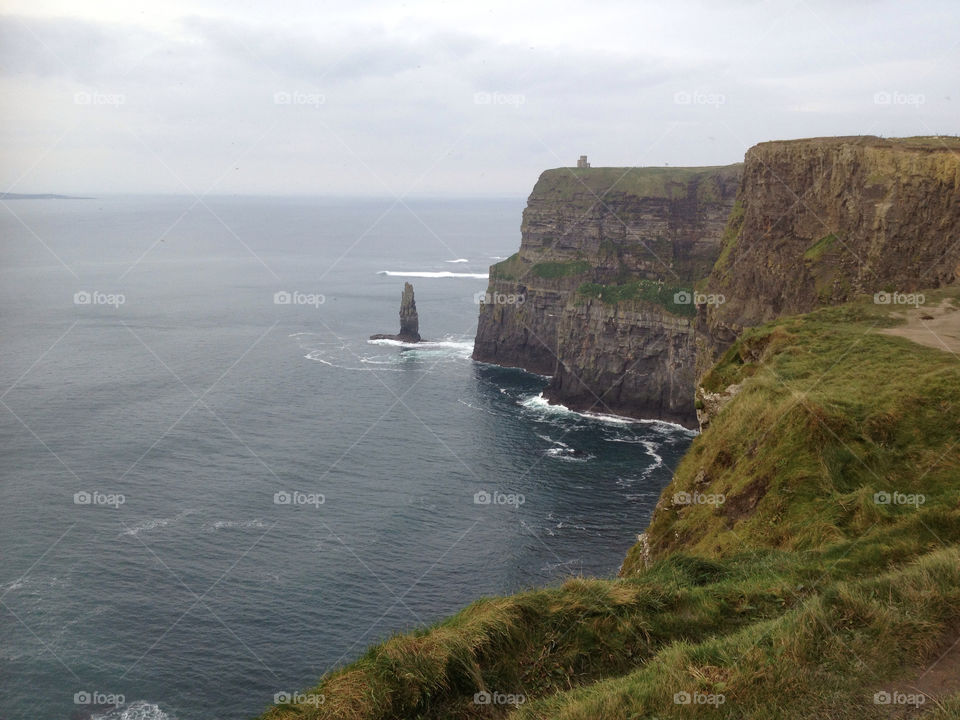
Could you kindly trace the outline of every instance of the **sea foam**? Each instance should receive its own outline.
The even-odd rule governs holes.
[[[461,278],[488,279],[488,273],[461,273],[446,271],[393,271],[383,270],[376,274],[381,275],[395,277],[426,278]]]

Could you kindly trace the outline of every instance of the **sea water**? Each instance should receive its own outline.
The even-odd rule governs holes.
[[[433,622],[480,597],[554,583],[575,575],[614,575],[692,436],[676,426],[572,413],[541,400],[546,378],[471,361],[478,295],[486,288],[487,267],[517,249],[523,200],[418,201],[281,198],[111,197],[76,201],[6,201],[0,212],[3,261],[0,265],[0,452],[0,718],[247,719],[264,710],[278,694],[302,689],[388,635]],[[396,333],[403,282],[413,281],[424,344],[367,340],[375,332]]]

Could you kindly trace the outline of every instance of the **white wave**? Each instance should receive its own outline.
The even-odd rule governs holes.
[[[468,259],[464,258],[457,258],[459,259],[447,260],[444,262],[449,263],[454,263],[452,264],[461,263],[468,263],[469,261]]]
[[[554,445],[554,447],[548,449],[544,452],[545,456],[565,461],[580,462],[584,462],[594,458],[594,455],[580,451],[561,441],[539,433],[534,433],[540,438]]]
[[[578,450],[567,447],[554,447],[545,451],[545,455],[560,460],[570,462],[585,462],[596,457],[592,455],[585,453],[578,454]]]
[[[554,572],[562,568],[569,568],[576,567],[578,563],[582,566],[582,559],[578,558],[574,558],[566,561],[561,561],[554,563],[547,563],[540,568],[540,572]],[[547,528],[546,531],[551,536],[556,535],[551,529]]]
[[[530,397],[519,403],[524,407],[550,414],[573,416],[577,416],[592,420],[615,425],[630,425],[639,424],[668,427],[672,430],[679,430],[692,435],[698,435],[696,431],[690,430],[678,424],[667,421],[656,419],[635,418],[613,414],[575,411],[562,404],[549,402],[541,393]],[[614,439],[610,441],[630,442],[623,439]]]
[[[424,341],[413,343],[390,339],[367,340],[368,344],[375,345],[398,347],[405,351],[404,355],[409,358],[423,356],[428,357],[447,356],[454,358],[466,359],[471,357],[474,345],[472,340],[467,341],[452,339],[446,339],[438,341]],[[403,358],[394,358],[392,362],[396,362]]]
[[[325,364],[333,367],[333,363],[330,362],[321,357],[319,351],[313,351],[304,356],[306,360],[307,359]]]
[[[628,493],[623,495],[624,499],[630,502],[637,502],[644,501],[655,502],[659,497],[659,493]]]
[[[258,518],[253,520],[243,521],[219,520],[212,523],[205,523],[203,527],[207,532],[214,532],[223,529],[264,529],[269,526],[262,520]]]
[[[19,590],[25,586],[25,579],[21,577],[16,580],[4,584],[0,584],[0,591],[3,591],[3,594],[15,590]]]
[[[549,402],[541,393],[530,397],[519,404],[529,409],[560,416],[576,416],[617,425],[627,425],[639,422],[635,419],[616,415],[574,411],[561,404]]]
[[[103,713],[92,714],[90,720],[176,720],[175,716],[169,714],[160,709],[156,704],[139,700],[126,705],[115,708]]]
[[[656,452],[657,447],[652,441],[642,441],[642,445],[646,448],[647,453],[655,462],[643,471],[643,476],[645,477],[658,468],[663,467],[663,458]]]
[[[60,586],[64,586],[68,584],[68,580],[62,580],[57,576],[53,575],[49,576],[29,574],[0,585],[0,594],[5,594],[9,592],[21,590],[27,587],[27,591],[36,594],[40,592],[40,588],[52,588]]]
[[[562,521],[556,525],[556,529],[562,529],[568,527],[578,530],[585,531],[588,529],[585,526],[573,524],[569,525]]]
[[[458,399],[457,402],[473,410],[478,410],[494,416],[500,416],[500,414],[492,410],[474,405],[462,399]]]
[[[187,516],[197,512],[193,510],[185,510],[172,517],[168,518],[153,518],[142,521],[126,528],[120,535],[137,536],[142,532],[164,527],[168,526],[171,522],[176,522]]]
[[[489,260],[490,259],[497,260],[502,260],[505,258],[502,256],[490,256]]]
[[[377,275],[382,275],[394,277],[433,278],[463,278],[488,279],[488,273],[460,273],[445,271],[433,272],[435,271],[378,271]]]
[[[473,341],[462,336],[449,335],[435,341],[424,341],[417,343],[410,343],[392,339],[365,339],[362,346],[358,338],[349,343],[342,341],[334,342],[308,338],[297,338],[298,345],[308,352],[303,358],[337,369],[360,372],[408,372],[410,361],[422,360],[459,361],[470,358],[473,351]],[[399,348],[404,352],[398,353],[391,352],[369,353],[370,345],[386,348]]]
[[[473,348],[473,341],[467,341],[448,339],[437,341],[423,341],[414,343],[387,338],[367,340],[367,344],[393,346],[414,349],[428,349],[449,348],[461,350],[469,349],[472,354]]]

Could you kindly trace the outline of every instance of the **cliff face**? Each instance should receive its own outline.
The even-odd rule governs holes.
[[[695,427],[692,389],[694,361],[693,304],[673,300],[707,275],[719,254],[722,233],[737,190],[740,165],[709,168],[566,168],[544,171],[531,194],[523,217],[521,251],[491,268],[489,290],[481,309],[473,358],[554,376],[545,396],[576,408],[644,417],[663,417]]]
[[[625,301],[613,305],[596,298],[567,307],[558,321],[558,364],[544,396],[574,409],[662,419],[696,428],[692,391],[696,381],[693,319],[676,315],[651,303]]]
[[[861,294],[878,294],[878,302],[895,305],[910,301],[904,295],[954,282],[960,275],[960,140],[953,138],[884,139],[869,136],[770,142],[751,147],[743,165],[709,168],[566,168],[543,172],[524,211],[521,249],[515,256],[492,267],[488,299],[482,306],[473,358],[553,376],[544,396],[573,408],[665,419],[697,428],[693,397],[698,380],[744,329],[783,316],[846,302]],[[726,391],[699,396],[705,412],[727,399]],[[696,284],[702,301],[684,303]]]
[[[706,310],[706,325],[720,348],[730,344],[742,328],[790,314],[807,312],[818,306],[846,302],[858,294],[891,293],[881,298],[897,304],[892,292],[907,293],[951,283],[960,276],[960,143],[955,138],[917,138],[886,140],[874,137],[847,137],[761,143],[747,151],[737,203],[725,236],[724,248],[706,286],[709,292],[724,294],[726,303]]]

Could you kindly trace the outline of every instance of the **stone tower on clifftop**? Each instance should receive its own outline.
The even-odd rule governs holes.
[[[577,164],[577,168],[589,168],[590,164],[587,159],[587,155],[580,155]]]

